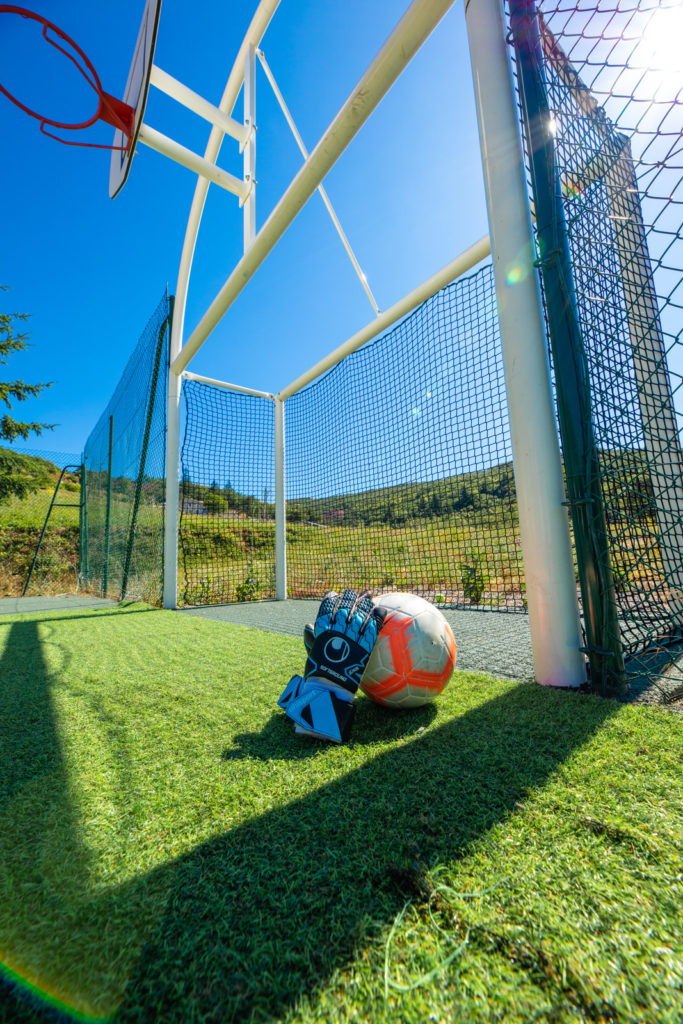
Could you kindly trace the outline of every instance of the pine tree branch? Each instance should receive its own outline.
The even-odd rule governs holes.
[[[7,363],[9,356],[28,347],[28,334],[16,332],[16,321],[27,321],[29,314],[23,313],[0,313],[0,364]],[[30,384],[21,379],[7,382],[0,381],[0,404],[4,403],[8,409],[12,409],[12,402],[22,402],[38,396],[46,389],[52,386],[53,382]],[[12,441],[19,437],[25,439],[31,434],[41,435],[44,430],[54,430],[54,424],[44,424],[36,422],[22,423],[5,414],[0,421],[0,439]],[[5,285],[0,285],[0,290],[7,290]]]
[[[44,430],[53,430],[57,424],[47,424],[35,422],[31,423],[23,423],[15,420],[5,414],[0,420],[0,439],[12,442],[18,438],[27,439],[30,433],[40,437]]]
[[[36,397],[45,389],[51,387],[54,382],[49,382],[37,384],[28,384],[21,380],[11,382],[0,382],[0,401],[4,402],[8,408],[12,408],[11,398],[17,401],[24,401],[30,398]]]

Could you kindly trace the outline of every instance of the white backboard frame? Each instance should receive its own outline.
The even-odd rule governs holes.
[[[119,128],[115,131],[113,143],[115,147],[112,151],[110,170],[109,192],[110,198],[116,197],[126,183],[142,125],[149,89],[160,16],[161,0],[147,0],[123,97],[123,101],[135,110],[133,130],[129,145],[125,149],[127,141],[125,134]]]

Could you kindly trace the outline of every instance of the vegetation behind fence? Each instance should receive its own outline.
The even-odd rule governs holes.
[[[0,500],[0,597],[20,596],[24,589],[46,518],[63,467],[80,465],[80,454],[49,452],[13,448],[0,450],[20,456],[27,489],[23,497],[12,496]],[[79,519],[81,495],[79,470],[75,469],[64,474],[58,498],[59,505],[53,508],[27,595],[76,592],[79,582]]]

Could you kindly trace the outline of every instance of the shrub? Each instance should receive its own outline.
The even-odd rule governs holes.
[[[477,605],[481,600],[486,588],[490,581],[490,577],[486,572],[485,558],[478,550],[469,553],[466,561],[459,563],[461,578],[465,599]]]
[[[260,581],[253,569],[253,564],[250,560],[247,564],[247,574],[245,578],[235,589],[238,602],[244,602],[257,600],[260,592]]]

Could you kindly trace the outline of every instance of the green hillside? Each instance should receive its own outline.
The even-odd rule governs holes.
[[[22,592],[61,470],[55,464],[39,457],[25,455],[0,447],[0,597],[17,596]],[[80,483],[78,475],[66,473],[60,489],[59,502],[73,503],[73,508],[57,507],[53,510],[29,592],[31,594],[70,592],[76,589],[78,578],[79,552],[79,521]],[[8,496],[2,482],[9,474],[20,481],[22,495]]]

